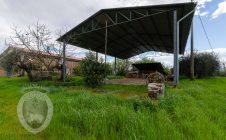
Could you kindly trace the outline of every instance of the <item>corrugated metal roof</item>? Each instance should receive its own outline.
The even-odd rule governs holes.
[[[139,54],[150,51],[164,52],[169,53],[173,53],[173,10],[177,10],[178,16],[178,20],[183,17],[195,8],[196,3],[182,3],[178,4],[156,5],[149,6],[133,7],[119,8],[107,9],[103,9],[98,12],[87,19],[58,39],[58,41],[65,42],[69,44],[101,53],[105,52],[105,23],[107,20],[108,26],[107,25],[108,34],[108,41],[107,54],[119,58],[126,59]],[[184,53],[191,25],[193,14],[192,14],[187,18],[181,22],[180,27],[180,54]]]

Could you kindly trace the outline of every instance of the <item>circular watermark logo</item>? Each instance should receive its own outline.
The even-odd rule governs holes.
[[[23,95],[20,100],[17,106],[17,111],[18,117],[23,127],[30,132],[34,134],[38,133],[45,129],[48,126],[51,121],[53,113],[53,106],[51,101],[47,94],[39,91],[34,90],[36,91],[31,91]]]

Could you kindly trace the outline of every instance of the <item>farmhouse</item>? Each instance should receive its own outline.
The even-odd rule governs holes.
[[[0,76],[5,76],[6,74],[5,70],[4,69],[0,67]]]
[[[21,58],[28,53],[32,52],[34,54],[32,55],[28,55],[32,57],[30,58],[34,65],[37,65],[38,61],[36,60],[38,59],[35,54],[40,53],[44,57],[44,61],[49,62],[51,61],[51,65],[61,65],[61,59],[62,59],[60,55],[52,53],[48,53],[43,51],[39,52],[36,50],[29,50],[25,48],[10,46],[0,55],[0,61],[7,59],[7,56],[12,55],[15,53],[19,53]],[[25,72],[17,67],[15,63],[14,65],[13,65],[7,69],[0,67],[0,76],[21,76],[25,74]],[[77,57],[67,56],[66,59],[67,75],[73,75],[74,68],[75,68],[82,59]],[[43,67],[45,66],[41,66],[40,65],[39,70],[44,71],[46,71],[47,70]],[[56,69],[53,71],[59,73],[59,69]],[[11,60],[14,61],[16,60]]]

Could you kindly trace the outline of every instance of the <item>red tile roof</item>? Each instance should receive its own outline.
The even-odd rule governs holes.
[[[61,57],[57,54],[55,53],[50,53],[42,51],[34,50],[35,49],[31,50],[26,49],[28,48],[13,47],[14,49],[24,52],[31,52],[32,51],[34,53],[38,53],[43,55],[44,56],[55,57],[59,57],[57,58]],[[77,62],[82,60],[82,58],[78,57],[70,56],[66,56],[66,61],[70,61]]]

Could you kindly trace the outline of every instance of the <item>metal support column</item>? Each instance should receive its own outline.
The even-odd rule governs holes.
[[[96,59],[98,62],[98,52],[96,52]]]
[[[177,12],[178,11],[174,10],[173,15],[173,35],[174,33],[173,37],[175,38],[173,38],[174,54],[174,86],[176,87],[178,85],[179,81],[179,62],[178,58],[179,54],[179,25],[177,21]]]
[[[116,69],[117,60],[115,56],[114,68],[114,74],[116,75],[117,72]]]
[[[66,55],[66,44],[64,40],[63,45],[63,69],[62,67],[63,71],[62,70],[63,74],[62,77],[63,75],[62,79],[63,77],[63,82],[67,81],[66,80],[66,65],[65,61]]]
[[[196,11],[195,10],[194,8],[192,11],[191,11],[186,15],[180,19],[178,21],[177,16],[177,12],[178,11],[174,10],[174,30],[173,28],[174,32],[174,86],[176,87],[179,83],[179,62],[178,58],[179,56],[180,40],[180,34],[179,36],[180,30],[179,32],[180,28],[180,22],[187,18],[189,16]]]
[[[191,50],[190,55],[190,79],[193,80],[194,80],[194,37],[193,26],[193,22],[192,20],[191,29],[191,48],[190,52]]]
[[[107,57],[107,55],[106,57],[107,53],[107,38],[108,32],[107,28],[108,24],[106,20],[105,22],[106,24],[105,31],[106,29],[105,34],[105,63],[106,65]]]
[[[128,73],[129,65],[129,60],[127,59],[125,60],[126,64],[126,73]]]

